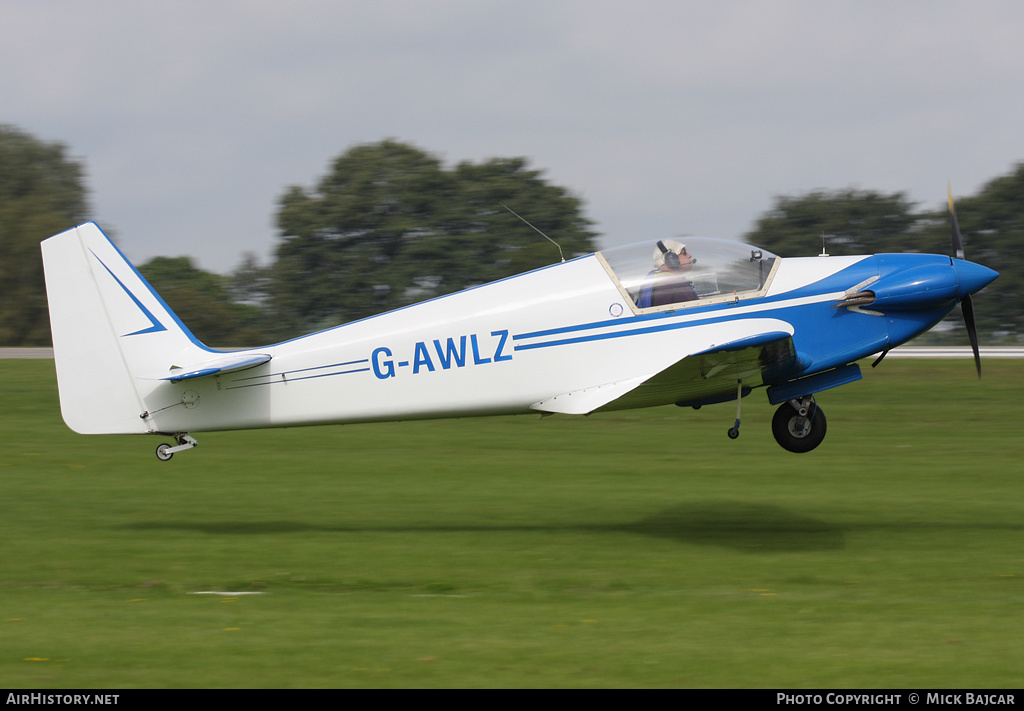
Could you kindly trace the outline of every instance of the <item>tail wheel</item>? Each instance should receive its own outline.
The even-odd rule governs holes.
[[[806,414],[801,415],[799,410],[788,402],[781,405],[774,415],[772,423],[772,431],[778,443],[786,450],[797,453],[802,453],[810,451],[817,447],[825,437],[827,425],[823,411],[813,402],[806,410]]]
[[[165,443],[159,445],[156,449],[156,455],[160,461],[166,461],[170,460],[173,456],[173,452],[170,452],[171,446]]]

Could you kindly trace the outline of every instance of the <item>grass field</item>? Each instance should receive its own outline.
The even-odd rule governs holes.
[[[198,435],[202,446],[161,464],[154,455],[156,437],[78,437],[60,419],[52,361],[0,361],[0,688],[479,686],[882,687],[1020,687],[1024,674],[1024,361],[988,361],[980,383],[969,361],[887,361],[860,382],[820,395],[830,431],[822,447],[804,456],[783,452],[770,435],[771,408],[761,390],[745,400],[742,436],[728,440],[735,406],[649,409],[581,418],[497,418]],[[260,595],[197,595],[204,591],[256,592]]]

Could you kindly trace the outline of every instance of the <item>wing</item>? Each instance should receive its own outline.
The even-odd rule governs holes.
[[[762,330],[735,337],[735,324],[730,324],[728,330],[733,337],[726,342],[696,347],[693,352],[675,360],[659,371],[601,384],[552,397],[531,406],[534,410],[571,414],[588,414],[592,412],[635,408],[674,403],[682,405],[701,405],[735,400],[738,380],[743,380],[744,391],[778,379],[782,375],[799,369],[799,361],[790,332],[773,328],[764,329]]]
[[[735,400],[738,381],[742,380],[744,391],[773,381],[780,374],[794,369],[798,361],[791,334],[783,332],[767,332],[757,336],[738,340],[684,358],[641,384],[622,396],[602,406],[602,411],[643,407],[673,402],[680,405],[702,405]]]

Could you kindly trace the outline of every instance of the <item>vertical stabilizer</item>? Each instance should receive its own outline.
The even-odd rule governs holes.
[[[96,224],[90,222],[68,230],[41,243],[62,415],[69,428],[81,434],[149,433],[151,427],[143,420],[145,388],[153,387],[138,377],[167,370],[176,359],[194,359],[208,350],[198,342]]]

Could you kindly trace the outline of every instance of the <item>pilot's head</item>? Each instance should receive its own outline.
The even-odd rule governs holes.
[[[655,269],[679,270],[689,269],[692,265],[692,259],[687,252],[686,245],[674,240],[658,240],[653,255]]]

